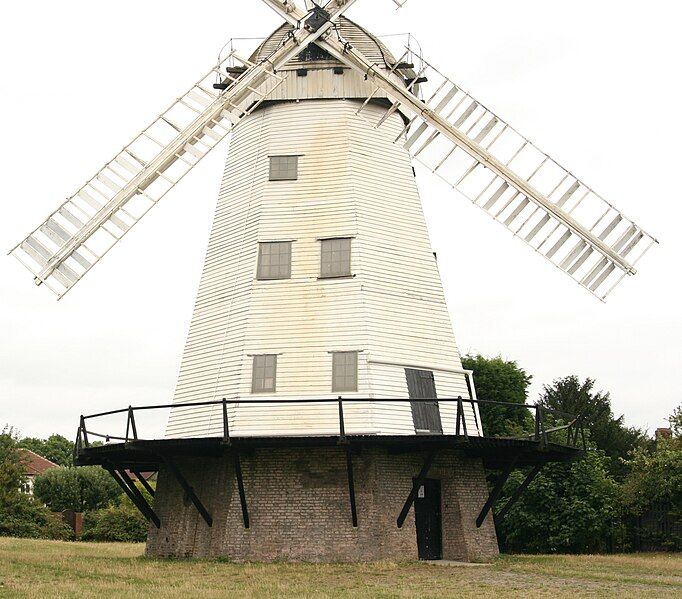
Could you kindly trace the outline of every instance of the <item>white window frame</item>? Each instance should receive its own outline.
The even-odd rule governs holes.
[[[337,351],[331,352],[332,358],[332,393],[353,392],[358,392],[358,361],[359,351],[354,350],[352,351]],[[352,379],[353,384],[349,384],[349,375],[346,369],[350,366],[354,368]],[[347,358],[353,356],[353,362],[349,365]],[[337,372],[337,368],[344,368],[344,374]],[[338,363],[342,358],[344,360],[342,364]]]
[[[291,279],[291,274],[292,246],[292,241],[269,241],[267,242],[259,242],[256,278],[259,280],[276,280]],[[281,268],[281,264],[278,260],[277,266],[281,269],[276,275],[268,271],[273,267],[272,258],[275,255],[279,257],[288,253],[288,262],[286,272],[282,275]],[[279,251],[275,254],[270,251],[276,246],[279,248],[288,247],[286,252]],[[264,264],[267,260],[268,264]]]
[[[253,356],[252,365],[252,377],[251,394],[276,393],[277,362],[277,354],[260,354]],[[265,387],[265,381],[272,378],[272,386]],[[271,377],[267,375],[270,374],[269,369],[271,369]],[[258,384],[259,379],[262,383]]]
[[[274,155],[269,157],[269,181],[291,181],[298,180],[298,169],[299,155]]]
[[[320,273],[319,278],[324,279],[352,277],[352,237],[338,237],[330,238],[320,239]],[[336,257],[347,254],[347,262],[335,261]],[[331,258],[325,255],[331,252]]]

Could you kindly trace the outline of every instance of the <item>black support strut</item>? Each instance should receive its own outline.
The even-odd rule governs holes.
[[[104,465],[103,467],[107,470],[133,503],[146,519],[152,521],[157,528],[160,528],[160,519],[154,511],[149,505],[144,497],[139,490],[128,476],[123,469],[116,470],[113,465]]]
[[[142,475],[138,470],[132,470],[133,473],[150,495],[153,497],[155,496],[155,491],[148,482]]]
[[[247,530],[250,526],[250,521],[246,499],[239,452],[235,450],[233,453],[235,473],[237,482],[239,495],[244,526]]]
[[[488,513],[498,498],[519,456],[515,456],[506,466],[502,473],[497,480],[495,485],[488,497],[481,511],[476,520],[476,525],[478,529],[483,523]]]
[[[512,495],[504,505],[500,511],[496,514],[495,518],[498,523],[502,521],[509,510],[521,496],[537,475],[545,464],[541,463],[536,465],[517,488]]]
[[[348,443],[345,448],[346,452],[346,458],[349,494],[352,522],[353,527],[357,528],[358,524],[355,492],[353,467],[351,446]]]
[[[161,456],[163,460],[182,488],[187,496],[192,502],[208,526],[211,527],[213,522],[212,516],[207,510],[196,494],[192,486],[186,480],[177,466],[169,456]]]
[[[397,519],[397,523],[398,529],[402,527],[412,505],[417,496],[419,488],[421,487],[428,474],[436,454],[435,450],[428,454],[422,467],[417,477],[413,482],[412,488],[400,513]]]

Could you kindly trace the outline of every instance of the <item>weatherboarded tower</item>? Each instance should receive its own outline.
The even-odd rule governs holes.
[[[456,403],[356,402],[352,398],[401,399],[469,398],[469,388],[458,353],[408,153],[394,142],[405,126],[405,117],[397,110],[377,132],[372,125],[386,112],[381,98],[356,114],[372,90],[361,74],[348,69],[314,45],[280,71],[284,83],[234,133],[166,435],[191,438],[223,434],[222,405],[196,406],[192,404],[214,400],[272,400],[280,403],[229,404],[229,431],[234,437],[339,435],[339,416],[337,402],[300,404],[289,400],[343,397],[346,435],[429,435],[455,430]],[[422,452],[404,454],[397,460],[382,448],[369,448],[354,456],[357,526],[353,526],[349,507],[345,451],[335,448],[266,448],[241,456],[241,468],[249,506],[249,529],[244,529],[233,459],[200,460],[186,465],[198,494],[210,498],[214,524],[209,528],[192,507],[184,504],[182,494],[166,491],[177,483],[161,470],[156,511],[170,525],[174,533],[152,527],[148,550],[149,555],[224,555],[238,559],[403,559],[417,556],[417,536],[412,516],[401,529],[394,523],[423,460]],[[477,530],[473,520],[487,493],[481,461],[446,452],[437,459],[418,500],[439,531],[428,543],[435,558],[486,559],[498,551],[491,522]],[[341,20],[341,33],[374,61],[395,64],[395,60],[378,40],[351,21]],[[284,25],[265,41],[251,60],[258,63],[284,40],[292,28]],[[469,432],[478,434],[478,416],[469,405],[465,408]]]

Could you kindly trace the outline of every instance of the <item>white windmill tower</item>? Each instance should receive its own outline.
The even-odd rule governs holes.
[[[500,443],[483,435],[470,373],[462,369],[413,174],[412,160],[420,161],[599,298],[604,299],[656,240],[410,49],[394,57],[377,38],[342,15],[356,0],[333,0],[305,11],[290,0],[263,0],[286,20],[247,60],[233,51],[150,125],[11,252],[60,298],[213,147],[232,131],[231,145],[199,290],[164,441],[138,440],[134,418],[129,417],[126,443],[81,450],[80,462],[104,464],[153,523],[147,552],[154,555],[227,555],[234,558],[350,559],[403,558],[412,554],[476,560],[497,551],[489,512],[499,488],[487,497],[482,465],[503,468],[502,481],[514,466],[539,465],[550,459],[571,459],[576,451],[549,444],[540,421],[535,440]],[[153,509],[143,500],[126,474],[126,469],[160,469],[160,478]],[[87,444],[87,428],[82,418],[79,431]]]

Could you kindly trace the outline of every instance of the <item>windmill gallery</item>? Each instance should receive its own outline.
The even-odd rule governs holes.
[[[336,0],[304,10],[290,0],[263,0],[285,20],[247,59],[230,47],[225,57],[11,251],[41,284],[61,298],[183,177],[229,134],[232,140],[173,403],[80,416],[76,462],[104,466],[150,522],[148,556],[223,556],[238,560],[350,561],[413,558],[482,561],[498,552],[491,510],[512,468],[530,467],[530,473],[510,501],[516,501],[547,461],[570,461],[581,455],[581,418],[535,408],[536,435],[517,439],[488,437],[482,427],[472,373],[462,368],[411,165],[419,161],[602,301],[626,277],[656,240],[408,47],[400,56],[392,54],[378,38],[343,15],[356,0]],[[170,410],[164,439],[148,439],[138,427],[137,413]],[[146,501],[128,472],[159,472],[152,504]],[[489,491],[483,468],[500,472]],[[120,429],[103,431],[101,422],[121,421]],[[108,437],[105,445],[90,445],[98,437]]]

